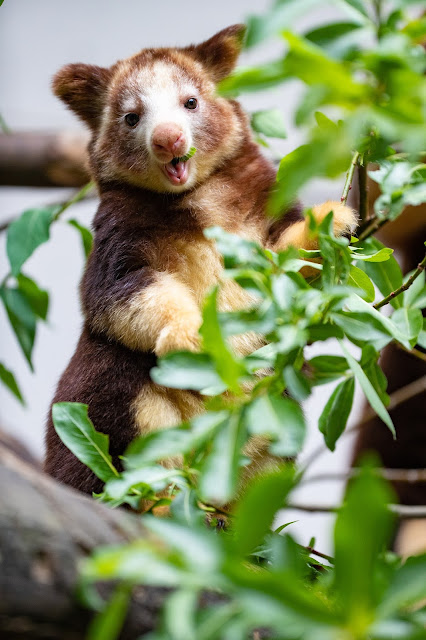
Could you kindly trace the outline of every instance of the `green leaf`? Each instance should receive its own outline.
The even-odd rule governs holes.
[[[392,336],[388,330],[374,317],[367,313],[359,312],[341,312],[330,314],[331,319],[345,332],[348,337],[357,342],[372,342],[379,351],[385,346],[392,340]]]
[[[126,583],[121,583],[116,587],[112,596],[102,612],[99,613],[90,624],[86,638],[86,640],[116,640],[120,635],[126,616],[131,596],[132,586]]]
[[[239,412],[235,412],[229,417],[213,440],[210,453],[203,466],[199,483],[200,494],[207,503],[217,505],[224,505],[234,497],[237,485],[239,465],[242,455],[241,450],[246,438],[244,423]]]
[[[363,347],[360,365],[373,386],[385,406],[389,405],[389,397],[386,392],[387,386],[387,379],[382,369],[377,363],[381,352],[376,351],[372,345],[367,345]]]
[[[199,640],[196,635],[195,622],[195,617],[199,604],[199,595],[197,589],[183,588],[172,594],[166,601],[164,609],[164,621],[168,639],[173,640]]]
[[[207,412],[192,419],[191,424],[157,431],[139,437],[132,441],[125,453],[126,468],[137,468],[144,464],[151,463],[180,454],[186,454],[192,450],[196,450],[206,445],[207,442],[213,438],[216,432],[227,419],[229,414],[226,410],[216,412]]]
[[[115,476],[119,475],[113,464],[108,450],[109,444],[109,436],[97,431],[88,416],[88,406],[80,403],[66,402],[53,404],[52,411],[52,417],[55,430],[61,440],[81,462],[87,466],[104,482]]]
[[[343,432],[345,428],[353,403],[354,391],[355,385],[354,378],[351,377],[340,383],[335,389],[327,402],[323,411],[319,419],[319,429],[324,435],[324,439],[327,446],[331,451],[334,451],[336,442]]]
[[[181,470],[171,469],[158,465],[154,465],[134,469],[115,475],[110,475],[105,486],[105,491],[109,498],[118,501],[122,500],[135,489],[140,491],[141,497],[148,495],[154,494],[165,489],[170,483],[183,484],[183,473]]]
[[[315,384],[325,384],[342,377],[346,372],[348,368],[347,359],[340,356],[328,355],[324,355],[322,356],[317,356],[308,361],[309,366],[312,370]]]
[[[284,36],[289,43],[290,49],[284,61],[284,66],[289,76],[293,76],[301,79],[308,85],[323,85],[329,89],[329,103],[346,104],[356,101],[358,105],[368,94],[368,89],[366,85],[361,84],[354,80],[350,72],[349,68],[327,56],[322,49],[302,37],[290,32],[283,32]]]
[[[364,262],[357,264],[370,278],[377,286],[381,293],[384,297],[388,296],[391,292],[399,288],[403,284],[402,272],[394,257],[390,256],[386,262]],[[374,238],[370,238],[362,243],[365,248],[379,251],[384,248],[380,242]],[[396,309],[402,306],[402,297],[398,296],[389,303]]]
[[[370,321],[381,326],[386,331],[397,341],[407,348],[411,347],[405,334],[403,334],[393,321],[370,305],[357,295],[353,294],[346,299],[346,305],[351,312],[358,313],[364,313],[371,316]],[[376,350],[379,350],[376,344]]]
[[[83,248],[84,253],[86,258],[87,259],[92,249],[93,243],[93,237],[91,231],[86,227],[80,224],[77,220],[72,219],[67,222],[76,229],[80,234],[82,242]]]
[[[270,392],[255,399],[252,403],[248,405],[245,417],[248,431],[253,435],[261,435],[269,437],[272,442],[269,449],[272,454],[281,457],[291,457],[297,455],[302,448],[306,433],[306,426],[303,413],[299,405],[293,400]]]
[[[252,128],[255,132],[260,133],[268,137],[285,139],[287,135],[282,113],[279,109],[271,109],[269,110],[259,111],[252,114],[251,123]]]
[[[423,319],[421,309],[413,308],[402,307],[393,312],[391,319],[398,328],[408,339],[411,346],[413,347],[417,344],[418,337],[423,327]]]
[[[217,311],[217,302],[218,288],[216,287],[205,299],[203,311],[203,321],[200,331],[202,337],[203,347],[204,351],[208,353],[214,361],[217,373],[230,390],[236,393],[241,393],[239,382],[240,377],[246,373],[245,367],[242,362],[237,361],[226,344],[222,335],[219,323]]]
[[[301,402],[309,396],[311,392],[310,380],[300,371],[291,366],[286,366],[283,372],[286,387],[290,394],[297,402]]]
[[[6,287],[0,287],[0,297],[4,304],[11,325],[23,352],[32,371],[33,369],[31,358],[35,338],[36,328],[36,317],[30,304],[25,295],[18,289]]]
[[[284,29],[288,29],[295,19],[306,14],[311,8],[317,4],[317,0],[282,0],[274,3],[271,9],[261,15],[249,16],[247,23],[247,30],[245,46],[248,48],[255,46],[267,38],[279,33]]]
[[[326,48],[337,40],[359,29],[361,25],[359,23],[351,22],[337,22],[331,23],[318,27],[304,34],[305,38],[314,44],[322,48]]]
[[[24,405],[24,400],[15,378],[12,372],[5,367],[1,362],[0,364],[0,379],[3,383],[20,402]]]
[[[363,293],[361,297],[368,302],[374,302],[375,298],[375,291],[374,286],[367,274],[363,271],[355,266],[351,265],[349,274],[348,285],[361,289]]]
[[[338,340],[348,362],[349,366],[352,370],[370,404],[377,414],[388,427],[395,438],[396,437],[395,428],[391,418],[378,394],[357,361],[352,356],[342,341]]]
[[[404,305],[407,307],[412,307],[422,309],[426,307],[426,294],[425,273],[423,270],[420,274],[403,294]],[[413,272],[405,275],[404,283],[411,276]]]
[[[388,588],[383,597],[382,601],[379,606],[378,612],[379,616],[388,616],[396,611],[418,604],[426,598],[426,553],[415,557],[409,557],[395,573]]]
[[[214,363],[211,357],[207,354],[184,352],[178,352],[167,355],[159,360],[157,366],[150,370],[150,374],[153,381],[167,387],[202,391],[206,389],[213,388],[219,393],[226,390],[226,386],[216,371]]]
[[[18,290],[24,295],[32,309],[35,315],[44,320],[46,320],[49,302],[49,294],[44,290],[40,289],[35,281],[21,273],[17,276]]]
[[[368,11],[363,0],[338,0],[340,5],[346,5],[354,10],[364,18],[368,18],[369,19]]]
[[[22,266],[35,250],[40,245],[49,239],[50,226],[58,209],[56,206],[27,210],[16,220],[10,225],[8,229],[6,245],[8,258],[10,263],[12,275],[17,276]]]
[[[338,598],[349,628],[354,637],[362,638],[367,637],[367,629],[374,618],[374,613],[379,595],[378,582],[379,555],[385,548],[391,533],[392,516],[387,505],[391,502],[392,496],[386,483],[374,473],[374,470],[364,468],[359,476],[350,483],[344,504],[338,515],[335,527],[335,573],[334,592]]]
[[[233,530],[235,538],[235,549],[238,554],[244,557],[250,554],[263,540],[264,536],[268,533],[272,526],[274,518],[278,510],[284,507],[287,495],[294,486],[295,475],[293,465],[287,464],[283,469],[271,471],[255,478],[244,492],[244,496],[238,503],[233,524]]]

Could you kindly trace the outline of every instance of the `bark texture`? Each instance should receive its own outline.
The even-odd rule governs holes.
[[[93,613],[80,603],[76,594],[78,578],[77,564],[97,546],[122,543],[145,535],[140,518],[123,510],[111,510],[82,494],[60,484],[41,472],[30,456],[14,440],[0,433],[0,639],[11,640],[79,640],[84,638]],[[135,591],[127,620],[121,636],[122,640],[137,638],[155,627],[166,589],[142,587]],[[113,588],[107,584],[102,595],[106,595]]]

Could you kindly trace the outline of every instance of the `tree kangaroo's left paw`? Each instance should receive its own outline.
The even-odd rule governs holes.
[[[358,224],[358,218],[354,210],[338,201],[327,201],[319,205],[315,205],[312,209],[316,222],[321,223],[324,218],[333,210],[333,227],[335,236],[351,235],[355,230]]]

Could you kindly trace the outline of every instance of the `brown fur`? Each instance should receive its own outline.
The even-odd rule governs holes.
[[[203,410],[200,394],[161,388],[151,382],[148,374],[157,357],[177,349],[198,349],[202,300],[213,284],[222,283],[219,305],[222,310],[240,309],[252,304],[252,299],[233,282],[222,282],[222,261],[213,242],[205,238],[202,231],[213,224],[277,250],[293,243],[310,249],[312,245],[298,204],[275,222],[264,213],[276,173],[252,139],[248,121],[239,104],[215,95],[215,83],[233,70],[241,43],[243,28],[237,25],[221,32],[203,44],[182,49],[148,49],[107,69],[69,64],[54,77],[54,91],[91,127],[93,136],[90,148],[91,168],[99,188],[101,201],[94,222],[94,246],[80,287],[85,323],[77,350],[60,381],[54,401],[79,401],[89,404],[89,414],[98,430],[109,434],[112,454],[116,462],[134,436],[181,422]],[[196,86],[202,109],[191,121],[196,154],[190,161],[191,181],[184,189],[165,188],[162,176],[147,150],[123,123],[123,104],[143,117],[145,107],[140,97],[141,83],[150,84],[154,73],[158,81],[172,81],[176,87]],[[86,492],[99,491],[101,483],[73,457],[58,438],[48,417],[46,470],[57,478]],[[327,203],[316,210],[319,220],[333,208],[336,212],[336,231],[341,234],[355,224],[353,212],[337,203]],[[236,337],[232,343],[237,352],[246,354],[262,345],[262,337],[251,334]],[[264,442],[255,446],[254,457],[263,457]],[[181,95],[182,103],[190,96]]]

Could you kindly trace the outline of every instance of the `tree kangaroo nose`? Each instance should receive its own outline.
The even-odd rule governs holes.
[[[157,126],[154,130],[151,141],[152,148],[155,154],[161,159],[165,156],[179,157],[179,156],[184,155],[186,144],[185,137],[180,127],[172,123],[165,123]]]

